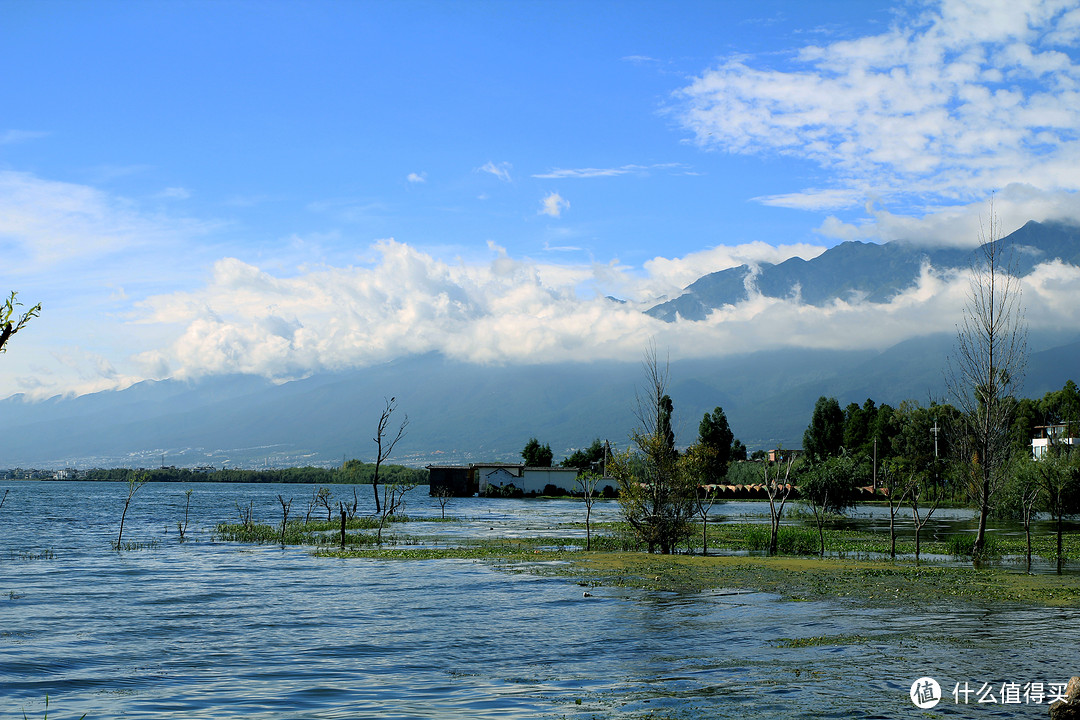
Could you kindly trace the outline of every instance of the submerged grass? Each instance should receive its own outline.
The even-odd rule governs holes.
[[[327,521],[319,520],[289,522],[283,534],[280,525],[236,523],[219,523],[215,529],[215,537],[222,541],[263,544],[308,545],[323,546],[340,544],[340,519]],[[380,519],[368,516],[357,516],[346,520],[346,545],[371,545],[378,541],[375,533],[349,532],[363,530],[375,530],[380,527]],[[387,518],[387,524],[432,520],[429,518],[416,518],[404,515],[394,515]],[[392,543],[397,541],[395,537],[386,536],[384,531],[384,541]],[[437,518],[433,521],[444,522]]]
[[[699,592],[719,587],[775,593],[793,600],[812,600],[828,598],[850,598],[877,604],[929,604],[942,602],[975,601],[1010,602],[1048,606],[1080,606],[1080,576],[1028,575],[995,568],[951,567],[917,565],[911,562],[875,561],[825,557],[659,556],[636,553],[587,553],[572,559],[574,572],[597,583],[681,592]]]
[[[685,593],[695,593],[718,588],[775,593],[791,600],[850,599],[874,605],[920,605],[963,602],[1006,602],[1043,606],[1080,606],[1080,577],[1073,575],[1028,575],[1006,567],[947,567],[915,563],[909,558],[887,560],[889,537],[880,533],[839,528],[826,529],[826,549],[835,555],[817,558],[820,544],[816,529],[794,526],[780,528],[780,555],[659,555],[644,553],[622,523],[605,524],[593,539],[594,551],[581,551],[582,539],[570,525],[568,537],[457,539],[450,545],[436,537],[385,537],[382,546],[376,543],[375,533],[349,532],[344,550],[340,549],[339,526],[332,523],[294,523],[286,527],[286,544],[314,546],[316,556],[393,560],[474,559],[504,570],[568,577],[586,586],[616,586]],[[769,528],[764,524],[726,522],[709,525],[710,549],[761,551],[768,546]],[[271,544],[281,543],[281,526],[218,525],[218,536],[226,540]],[[947,541],[923,541],[922,553],[945,555],[962,553],[965,545]],[[998,553],[1015,554],[1023,539],[996,537]],[[897,553],[905,556],[915,552],[912,538],[898,538]],[[1066,550],[1076,552],[1080,534],[1067,535]],[[351,520],[350,529],[366,529],[370,517]]]
[[[477,541],[451,548],[429,547],[374,547],[319,550],[320,556],[397,560],[478,559],[503,570],[566,577],[588,587],[611,586],[693,594],[714,589],[775,593],[791,600],[850,599],[874,605],[922,605],[964,602],[1005,602],[1043,606],[1080,607],[1080,576],[1028,575],[997,568],[951,567],[918,565],[910,561],[866,560],[833,557],[657,555],[634,551],[559,551],[550,538],[523,539]]]

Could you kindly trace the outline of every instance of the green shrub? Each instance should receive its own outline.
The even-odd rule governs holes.
[[[947,546],[949,554],[956,557],[973,557],[973,552],[976,535],[972,533],[962,533],[949,536],[947,540]],[[1001,553],[997,537],[986,533],[982,557],[999,557]]]
[[[817,554],[820,549],[820,543],[816,530],[809,528],[786,526],[781,526],[778,531],[777,546],[779,554]],[[770,526],[763,524],[746,525],[742,533],[742,542],[749,551],[768,551],[771,540],[771,530]]]
[[[783,554],[810,555],[819,554],[821,545],[817,532],[814,528],[781,526],[778,533],[778,553]]]

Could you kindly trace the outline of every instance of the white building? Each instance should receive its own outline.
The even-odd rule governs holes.
[[[1075,446],[1080,445],[1080,438],[1076,437],[1075,427],[1071,428],[1075,431],[1070,433],[1070,424],[1058,424],[1057,425],[1039,426],[1035,428],[1036,436],[1031,440],[1032,454],[1035,459],[1043,457],[1052,445],[1062,445]]]
[[[492,488],[504,489],[510,485],[528,495],[542,495],[549,484],[568,493],[575,490],[578,468],[554,467],[529,467],[511,464],[474,464],[469,467],[475,475],[478,486],[478,495],[487,495]]]

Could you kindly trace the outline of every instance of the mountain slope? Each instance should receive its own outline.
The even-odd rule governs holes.
[[[191,383],[172,381],[143,383],[121,391],[30,404],[14,397],[0,402],[0,468],[115,465],[156,466],[164,453],[166,465],[338,464],[344,456],[369,459],[374,455],[373,431],[385,397],[396,396],[400,417],[409,414],[408,433],[399,446],[394,460],[414,464],[479,460],[515,460],[530,436],[552,445],[556,460],[599,437],[624,447],[634,423],[634,397],[642,376],[639,362],[486,367],[463,364],[431,354],[359,371],[315,377],[279,385],[252,377],[211,378]],[[751,448],[798,447],[817,396],[835,396],[844,404],[872,399],[895,405],[908,398],[922,402],[945,395],[943,365],[955,338],[936,336],[903,342],[885,351],[778,350],[712,360],[672,362],[669,389],[675,408],[674,428],[680,445],[693,442],[701,416],[718,405],[724,408],[735,434]],[[1039,337],[1040,351],[1032,353],[1025,389],[1035,397],[1077,376],[1080,337]]]
[[[710,311],[746,300],[749,296],[749,284],[766,297],[784,298],[797,294],[804,303],[820,306],[837,299],[860,297],[875,303],[886,302],[915,284],[925,262],[939,271],[967,268],[974,256],[973,251],[950,248],[927,248],[914,243],[893,242],[880,245],[851,241],[835,246],[809,261],[795,257],[778,264],[763,263],[756,271],[745,265],[708,274],[686,287],[682,295],[648,309],[648,315],[672,322],[678,317],[693,321],[704,320]],[[1080,266],[1080,230],[1077,226],[1056,222],[1038,223],[1033,221],[998,242],[1014,250],[1017,270],[1020,275],[1026,275],[1039,263],[1055,259]]]

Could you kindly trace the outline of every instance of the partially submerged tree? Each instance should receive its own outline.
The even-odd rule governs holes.
[[[679,458],[680,470],[695,487],[693,494],[693,509],[702,521],[702,554],[707,556],[707,526],[709,513],[718,499],[716,488],[711,481],[717,465],[716,456],[716,447],[699,443],[689,447]],[[727,447],[731,447],[729,438]],[[726,464],[723,472],[726,474]]]
[[[287,502],[279,493],[277,497],[282,508],[283,517],[280,530],[281,544],[283,548],[286,543],[286,530],[292,503],[292,497]]]
[[[1036,462],[1048,513],[1055,524],[1057,545],[1056,552],[1058,571],[1062,571],[1064,558],[1063,551],[1063,528],[1064,518],[1080,513],[1080,450],[1074,449],[1070,451],[1063,447],[1052,447],[1048,454]]]
[[[393,517],[403,511],[405,506],[405,494],[417,487],[417,482],[395,480],[383,485],[383,499],[379,517],[380,521],[377,531],[377,542],[381,544],[381,534],[386,524],[390,522]]]
[[[441,485],[434,489],[433,494],[439,504],[441,511],[441,518],[445,520],[445,509],[450,500],[453,496],[453,491],[449,486]]]
[[[595,493],[597,485],[601,479],[600,475],[590,470],[582,473],[579,473],[576,480],[577,489],[581,492],[586,511],[586,551],[591,550],[591,511],[596,499]]]
[[[395,434],[391,437],[389,429],[391,418],[397,407],[395,396],[385,401],[385,406],[380,415],[376,434],[373,440],[376,444],[377,450],[374,474],[372,480],[376,514],[381,513],[378,489],[380,468],[383,462],[389,458],[395,446],[405,434],[409,420],[406,414],[399,425]]]
[[[694,489],[693,483],[687,483],[678,466],[671,421],[673,405],[666,391],[668,379],[668,365],[659,363],[654,345],[646,350],[643,365],[645,380],[637,395],[636,416],[639,424],[630,436],[635,450],[612,454],[609,473],[619,481],[620,501],[625,519],[650,552],[671,553],[679,540],[686,535],[691,514]]]
[[[780,523],[784,507],[792,492],[793,486],[790,481],[791,468],[794,462],[794,453],[785,452],[778,448],[775,452],[774,459],[769,459],[767,455],[764,462],[764,480],[763,487],[767,495],[770,509],[771,533],[768,551],[769,556],[775,556],[778,551],[778,539]]]
[[[1010,467],[1003,495],[995,511],[1000,515],[1012,519],[1019,519],[1024,527],[1026,539],[1026,559],[1029,570],[1032,560],[1031,524],[1043,497],[1044,486],[1042,486],[1040,470],[1029,454],[1016,456]]]
[[[0,307],[0,353],[5,352],[7,343],[11,337],[24,328],[31,319],[39,315],[42,307],[39,303],[20,315],[16,313],[16,308],[22,307],[22,303],[17,302],[17,292],[13,291]]]
[[[333,498],[332,491],[327,487],[320,487],[315,494],[314,499],[317,504],[323,506],[327,513],[327,522],[329,523],[332,517],[333,503]]]
[[[949,390],[963,415],[965,433],[972,441],[973,458],[978,464],[980,474],[974,487],[974,499],[979,508],[979,525],[972,553],[978,557],[985,549],[986,521],[992,507],[994,496],[1004,480],[1004,470],[1009,457],[1009,429],[1015,405],[1015,395],[1021,385],[1027,357],[1027,330],[1022,308],[1020,282],[1012,270],[1000,234],[1000,225],[991,205],[989,222],[980,232],[981,246],[979,256],[970,269],[970,290],[962,324],[958,328],[955,355],[949,359],[947,378]]]
[[[185,514],[183,522],[177,521],[177,526],[180,537],[180,541],[184,542],[188,524],[191,497],[193,493],[193,489],[187,489],[185,492],[186,503],[185,501]]]
[[[889,506],[890,556],[894,560],[896,556],[896,517],[901,508],[912,485],[910,474],[905,475],[905,465],[899,461],[895,460],[882,466],[883,477],[882,481],[883,489],[886,495]]]
[[[908,503],[911,509],[915,538],[915,558],[917,563],[920,559],[921,546],[920,542],[922,530],[937,508],[940,501],[940,496],[936,497],[927,511],[924,506],[925,514],[921,514],[920,505],[920,500],[926,496],[930,479],[928,473],[924,472],[914,472],[910,477],[910,487],[907,493]]]
[[[149,480],[149,475],[145,472],[140,472],[129,473],[127,492],[124,502],[117,539],[114,545],[114,549],[119,550],[123,549],[122,541],[122,537],[126,515],[133,497],[137,491],[141,489]]]
[[[857,469],[855,459],[846,453],[815,464],[802,473],[799,483],[800,498],[812,509],[819,534],[820,548],[820,555],[824,556],[825,546],[823,527],[827,515],[841,515],[855,505]]]

